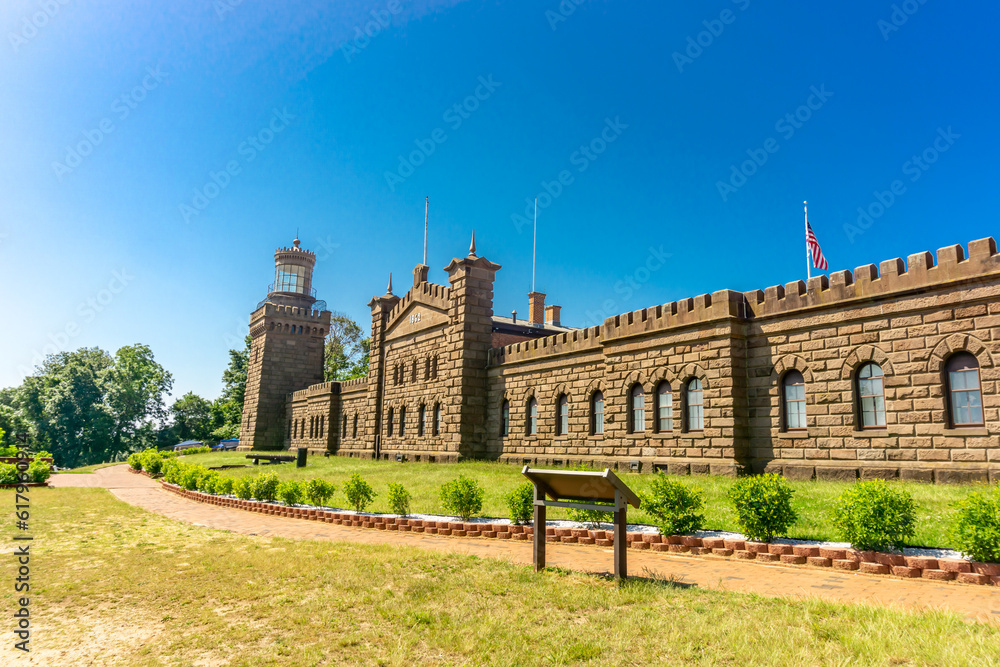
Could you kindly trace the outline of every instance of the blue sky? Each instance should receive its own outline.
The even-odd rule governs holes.
[[[0,268],[7,325],[0,328],[0,387],[17,384],[43,352],[97,345],[109,350],[145,342],[175,377],[175,396],[189,390],[215,398],[228,356],[273,277],[273,251],[299,235],[320,257],[313,284],[330,306],[367,323],[369,297],[383,292],[390,270],[401,294],[421,257],[424,197],[431,196],[429,260],[432,281],[446,283],[442,266],[465,253],[474,227],[480,254],[504,266],[496,280],[495,312],[525,314],[531,279],[530,201],[540,194],[537,288],[562,307],[564,324],[593,325],[605,316],[721,289],[749,290],[805,278],[802,200],[833,271],[992,235],[998,206],[997,48],[994,31],[1000,10],[994,3],[892,2],[800,3],[719,0],[705,3],[619,2],[348,2],[8,0],[0,11]]]

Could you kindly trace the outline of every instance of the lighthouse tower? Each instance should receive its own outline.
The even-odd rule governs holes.
[[[269,286],[267,297],[259,303],[251,315],[250,332],[252,339],[240,437],[240,449],[266,450],[283,449],[285,440],[286,402],[288,394],[323,381],[323,358],[325,337],[329,329],[331,315],[323,301],[317,301],[312,284],[312,276],[316,260],[315,253],[300,248],[300,240],[295,238],[292,247],[276,249],[274,283]]]

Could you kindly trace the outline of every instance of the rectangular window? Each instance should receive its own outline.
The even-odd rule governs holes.
[[[785,386],[786,425],[788,430],[797,430],[806,429],[806,417],[805,384],[791,384]]]
[[[426,411],[425,405],[420,407],[418,426],[418,436],[424,436],[425,433]]]
[[[537,435],[537,404],[533,399],[529,411],[529,435]]]
[[[599,393],[595,395],[594,402],[594,414],[593,433],[596,435],[602,435],[604,432],[604,399],[602,394]]]
[[[978,368],[965,370],[953,371],[949,373],[949,382],[951,390],[953,421],[954,425],[984,424],[982,403],[979,387]]]
[[[657,421],[657,430],[662,433],[673,431],[673,414],[672,393],[669,387],[664,384],[660,388],[658,392]]]

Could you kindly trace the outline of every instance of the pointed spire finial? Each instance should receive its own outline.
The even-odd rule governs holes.
[[[298,228],[297,227],[295,239],[293,241],[293,246],[298,249],[300,247],[299,232]]]
[[[387,289],[387,294],[391,296],[393,288],[392,283],[392,274],[390,271],[389,278]]]
[[[475,229],[473,229],[472,233],[472,237],[469,252],[469,256],[476,257]]]

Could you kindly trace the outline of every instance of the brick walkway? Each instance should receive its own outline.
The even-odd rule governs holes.
[[[634,576],[654,575],[697,587],[791,598],[816,598],[845,603],[863,602],[915,609],[947,609],[980,621],[1000,623],[1000,588],[918,580],[910,580],[792,566],[773,565],[708,556],[689,556],[628,550],[628,569]],[[411,546],[434,551],[474,555],[531,565],[531,542],[515,542],[381,531],[264,515],[190,501],[163,490],[157,482],[129,472],[124,465],[100,469],[94,474],[62,474],[51,477],[50,486],[107,488],[120,500],[167,517],[195,525],[242,534],[304,539]],[[612,549],[552,543],[547,545],[547,565],[593,573],[608,573],[612,565]]]

